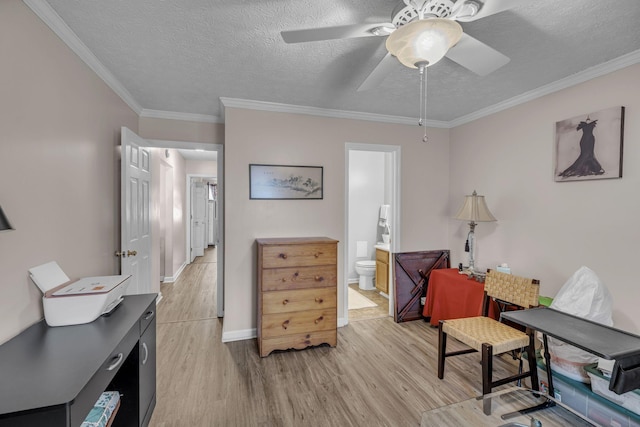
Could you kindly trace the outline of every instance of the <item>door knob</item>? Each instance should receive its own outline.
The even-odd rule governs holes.
[[[115,254],[116,257],[126,258],[127,257],[135,256],[137,255],[137,251],[133,250],[134,251],[127,250],[129,251],[116,251]]]

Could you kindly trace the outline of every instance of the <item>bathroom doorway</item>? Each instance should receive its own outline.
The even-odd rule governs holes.
[[[346,143],[345,157],[345,212],[344,281],[342,315],[339,324],[344,325],[349,322],[384,317],[393,315],[393,263],[391,254],[400,246],[400,193],[399,188],[400,178],[400,146]]]

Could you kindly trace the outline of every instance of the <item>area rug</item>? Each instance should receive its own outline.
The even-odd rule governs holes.
[[[378,305],[372,301],[353,289],[349,287],[348,290],[348,310],[357,309],[372,307],[376,307]]]

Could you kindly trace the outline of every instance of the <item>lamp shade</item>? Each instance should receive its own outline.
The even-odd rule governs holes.
[[[488,208],[485,201],[484,196],[479,195],[474,191],[472,195],[467,195],[462,206],[454,217],[455,219],[476,222],[488,222],[497,221]]]
[[[404,65],[410,68],[418,68],[418,64],[432,65],[439,61],[445,55],[449,49],[459,41],[463,32],[462,28],[456,21],[440,18],[430,18],[426,19],[413,21],[400,27],[387,38],[386,49]]]
[[[1,207],[0,208],[0,231],[14,230],[13,229],[13,228],[9,222],[8,218],[6,216],[3,211]]]

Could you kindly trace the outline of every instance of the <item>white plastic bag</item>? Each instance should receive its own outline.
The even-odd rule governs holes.
[[[568,280],[562,287],[554,298],[550,306],[554,309],[602,324],[609,326],[613,326],[612,313],[613,300],[610,293],[604,284],[593,271],[583,265]],[[582,369],[584,365],[597,362],[598,357],[561,341],[549,338],[549,349],[552,356],[552,369],[573,379],[584,382],[590,382],[587,373]]]

